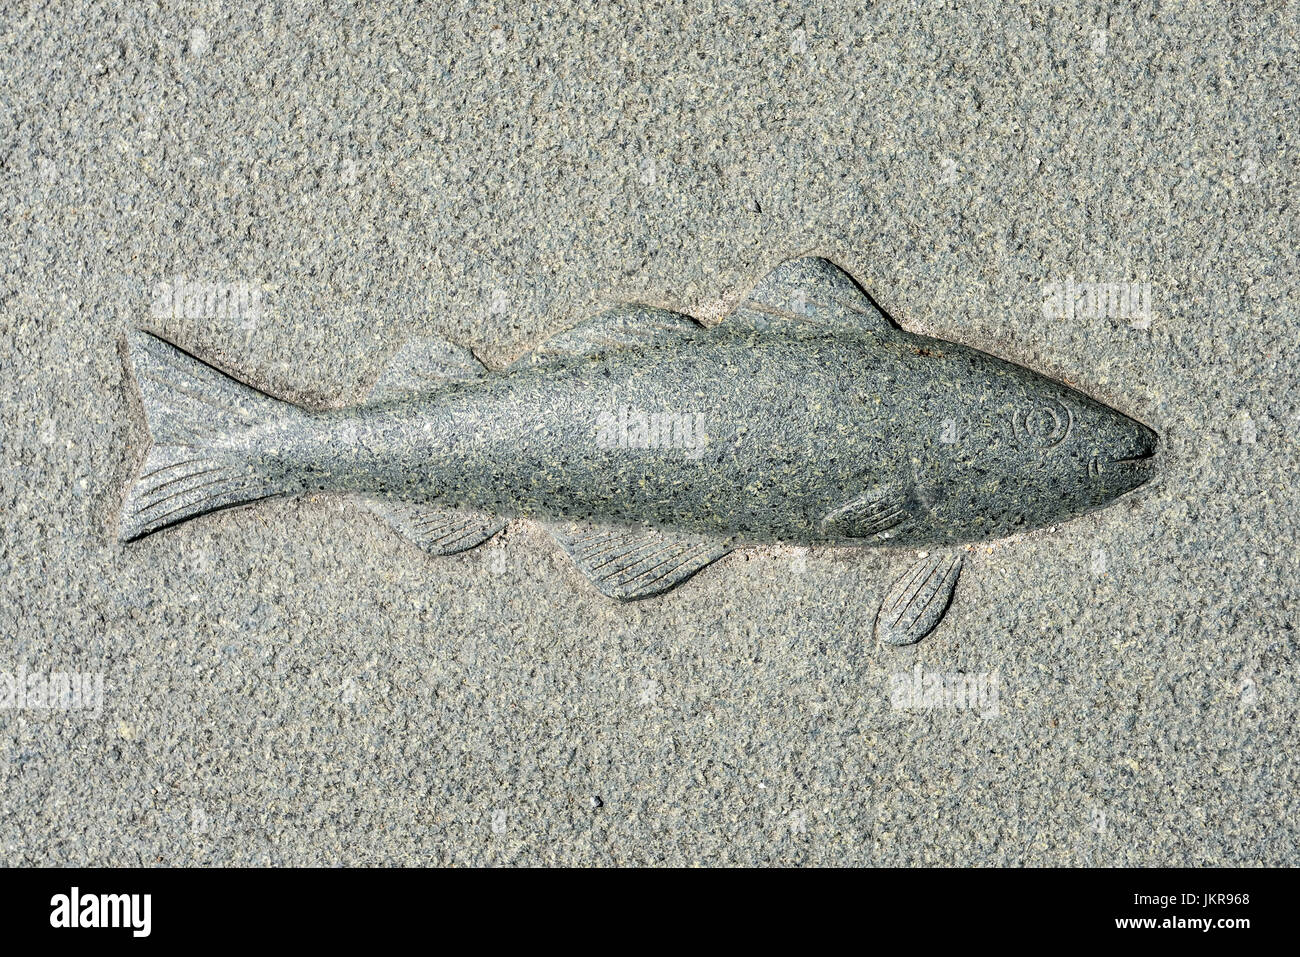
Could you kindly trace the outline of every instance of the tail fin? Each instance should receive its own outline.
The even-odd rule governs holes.
[[[125,542],[204,513],[285,492],[250,453],[245,433],[296,408],[243,384],[160,339],[144,332],[128,333],[128,348],[153,445],[122,507],[120,538]]]

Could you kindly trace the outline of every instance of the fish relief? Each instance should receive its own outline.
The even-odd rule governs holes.
[[[490,372],[465,348],[437,339],[411,339],[399,349],[363,405],[315,412],[268,396],[145,332],[130,333],[127,346],[153,444],[122,508],[121,538],[134,539],[207,512],[274,496],[326,491],[359,496],[398,533],[432,555],[447,555],[481,545],[516,517],[542,521],[597,589],[615,600],[641,599],[667,591],[737,547],[769,543],[932,549],[886,591],[874,623],[878,640],[894,645],[918,641],[938,624],[951,600],[963,562],[958,546],[1059,522],[1107,504],[1150,478],[1158,436],[1142,424],[1059,382],[974,349],[900,330],[847,274],[823,258],[800,258],[776,267],[724,321],[708,329],[685,315],[637,304],[612,309],[554,337],[501,372]]]

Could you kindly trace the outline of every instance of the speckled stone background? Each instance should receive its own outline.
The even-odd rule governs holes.
[[[0,672],[103,674],[100,710],[0,709],[0,864],[430,864],[1297,864],[1297,253],[1297,4],[899,4],[578,4],[563,18],[536,5],[29,3],[10,4],[0,20],[0,322],[4,394],[0,486]],[[1155,427],[1165,439],[1158,479],[1100,514],[970,552],[948,619],[922,644],[894,650],[871,643],[874,606],[910,554],[769,548],[731,554],[665,598],[621,606],[598,596],[539,526],[517,523],[483,549],[446,559],[427,558],[353,503],[326,497],[267,502],[210,516],[125,546],[116,543],[116,511],[144,449],[141,415],[121,354],[124,330],[145,326],[273,393],[321,406],[355,402],[405,335],[437,333],[470,346],[494,368],[606,304],[635,298],[716,321],[771,265],[800,253],[824,254],[851,270],[904,327],[976,346],[1057,376]],[[1045,317],[1044,287],[1068,280],[1150,282],[1153,318]],[[262,315],[152,316],[155,285],[177,278],[260,289]],[[997,708],[895,708],[891,677],[916,670],[996,680]]]

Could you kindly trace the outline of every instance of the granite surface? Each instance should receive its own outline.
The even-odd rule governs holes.
[[[571,4],[565,16],[520,4],[16,4],[0,20],[0,323],[4,392],[0,461],[0,864],[1294,864],[1297,853],[1297,619],[1296,164],[1299,11],[1295,4],[988,4]],[[905,329],[980,348],[1052,376],[1153,427],[1163,437],[1156,479],[1105,510],[970,551],[948,617],[924,642],[898,649],[872,642],[872,615],[892,579],[917,553],[767,547],[735,551],[664,597],[618,605],[597,593],[539,525],[520,521],[475,551],[431,559],[350,499],[316,494],[231,509],[122,545],[117,512],[148,443],[124,359],[125,332],[145,327],[276,395],[320,409],[357,402],[406,337],[435,334],[467,346],[494,370],[601,308],[630,299],[716,321],[776,262],[810,253],[841,263]]]

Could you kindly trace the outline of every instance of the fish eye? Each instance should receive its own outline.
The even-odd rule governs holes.
[[[1074,427],[1074,413],[1064,401],[1056,399],[1029,403],[1015,410],[1012,416],[1012,429],[1016,440],[1024,449],[1053,449],[1067,438]]]

